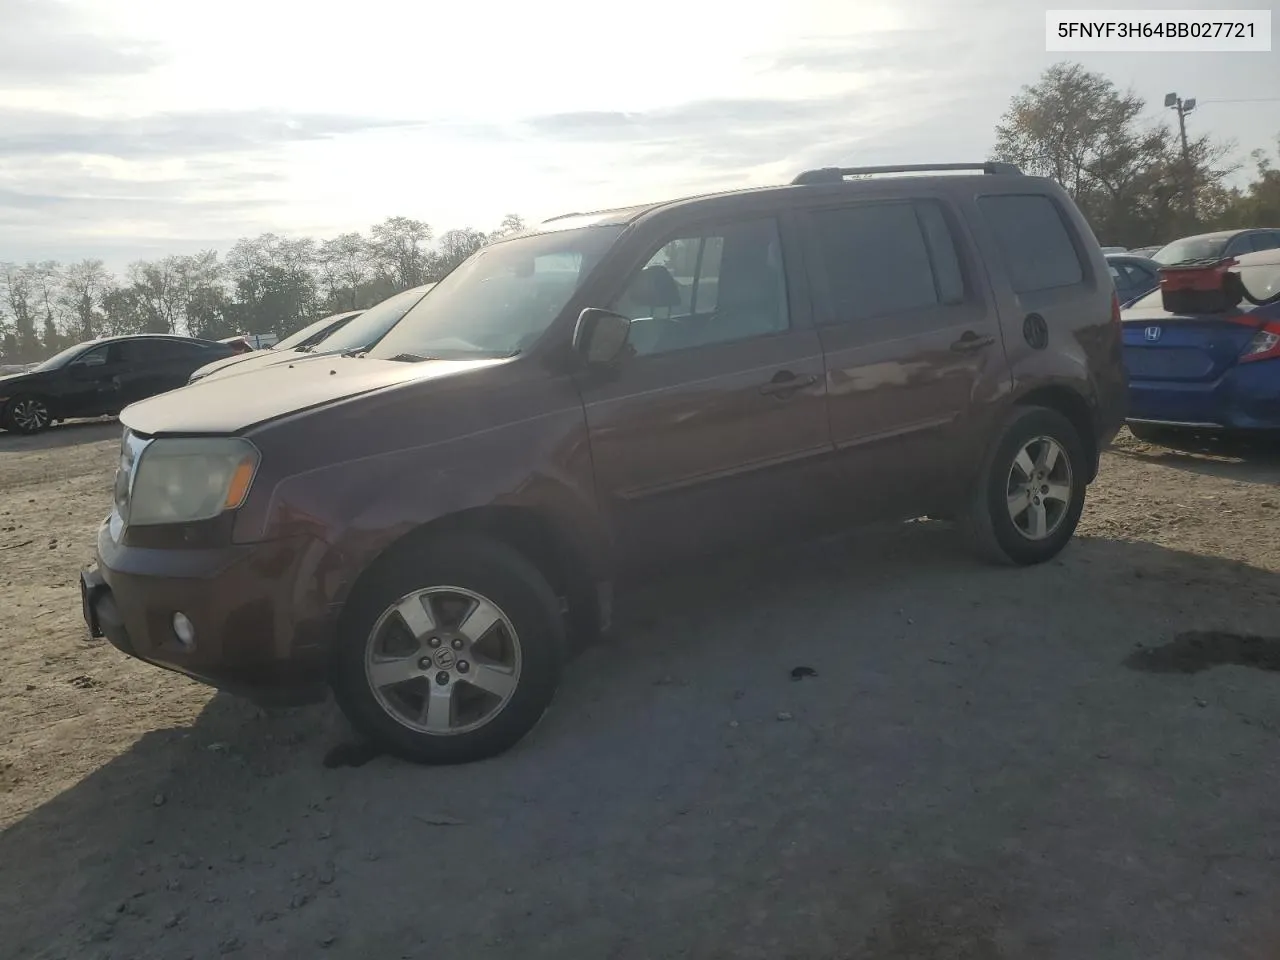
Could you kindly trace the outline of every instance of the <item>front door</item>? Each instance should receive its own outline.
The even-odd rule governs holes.
[[[1007,387],[1008,375],[996,311],[983,291],[976,263],[959,241],[960,222],[939,197],[818,206],[803,212],[806,258],[815,291],[815,316],[826,355],[831,432],[856,512],[867,519],[924,513],[945,502],[968,466],[976,428],[969,415],[976,402]]]
[[[110,342],[86,351],[67,366],[68,383],[60,404],[59,417],[90,417],[117,412],[121,387],[122,362],[119,342]]]
[[[630,354],[611,378],[587,373],[578,381],[586,413],[599,500],[612,525],[623,567],[648,567],[696,548],[710,549],[786,531],[820,513],[834,491],[822,358],[818,337],[788,293],[787,261],[778,224],[771,216],[699,225],[660,239],[625,283],[609,308],[632,318]]]

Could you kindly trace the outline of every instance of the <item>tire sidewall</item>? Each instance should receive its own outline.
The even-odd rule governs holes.
[[[524,737],[538,723],[554,696],[563,662],[564,634],[553,593],[535,567],[505,545],[470,537],[451,539],[400,553],[391,563],[381,563],[357,587],[341,617],[333,665],[332,685],[339,705],[357,731],[386,751],[414,762],[433,764],[467,763],[502,753]],[[467,588],[494,602],[511,621],[521,646],[521,675],[516,690],[498,715],[477,730],[448,736],[433,736],[409,729],[389,715],[377,701],[367,679],[364,662],[366,642],[375,622],[392,603],[414,591],[444,585]]]
[[[1045,408],[1029,408],[1013,417],[1001,434],[984,475],[982,495],[984,508],[992,535],[1002,552],[1014,563],[1026,565],[1040,563],[1055,557],[1073,537],[1083,510],[1087,489],[1086,457],[1083,442],[1068,419],[1055,411]],[[1058,441],[1069,459],[1072,478],[1072,491],[1067,513],[1054,534],[1040,541],[1029,540],[1019,532],[1008,512],[1006,491],[1009,473],[1016,455],[1026,443],[1041,435]]]

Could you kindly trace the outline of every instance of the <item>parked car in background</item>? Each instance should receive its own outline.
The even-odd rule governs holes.
[[[1236,432],[1280,431],[1280,253],[1280,249],[1235,257],[1235,261],[1164,269],[1160,287],[1123,312],[1124,356],[1130,384],[1129,428],[1139,438],[1157,442],[1187,431]]]
[[[142,335],[104,338],[72,346],[26,372],[0,378],[0,426],[19,433],[34,434],[56,422],[71,418],[116,415],[127,405],[184,385],[192,370],[214,360],[231,356],[231,347],[212,341],[169,335]]]
[[[207,365],[192,373],[192,379],[199,379],[217,370],[226,370],[247,362],[259,363],[264,354],[271,354],[277,359],[295,357],[294,351],[306,351],[348,323],[363,312],[358,310],[331,315],[307,325],[264,350],[254,350],[248,353],[239,352],[235,355]]]
[[[235,353],[239,354],[252,352],[255,348],[244,335],[238,335],[232,337],[220,339],[218,342],[226,345],[232,348]]]
[[[1120,300],[1122,307],[1147,294],[1158,285],[1160,264],[1148,259],[1129,254],[1107,255],[1108,266]]]
[[[1280,228],[1256,228],[1213,232],[1184,238],[1169,243],[1151,255],[1151,259],[1163,265],[1199,261],[1215,261],[1230,257],[1236,257],[1250,253],[1280,248]]]
[[[1147,246],[1135,248],[1126,252],[1133,256],[1142,257],[1147,259],[1151,259],[1152,255],[1164,247],[1166,244],[1159,244],[1155,245]]]
[[[1116,246],[1104,246],[1101,248],[1104,255],[1121,254],[1127,252],[1127,248]]]
[[[466,762],[505,751],[537,724],[557,688],[567,647],[608,626],[614,589],[684,557],[876,519],[950,515],[981,554],[1001,564],[1036,564],[1055,557],[1073,535],[1103,449],[1123,424],[1126,395],[1117,296],[1089,225],[1059,184],[993,163],[958,166],[984,175],[861,178],[920,167],[809,170],[785,185],[564,217],[483,247],[446,276],[368,351],[209,379],[126,409],[114,505],[98,533],[96,567],[81,574],[82,609],[91,633],[144,660],[264,700],[311,700],[331,685],[353,725],[385,749],[420,762]]]
[[[194,372],[189,381],[193,383],[214,376],[237,375],[281,363],[294,362],[302,359],[363,351],[369,348],[391,329],[435,284],[427,284],[398,293],[371,307],[327,337],[308,347],[259,351],[252,357],[244,358],[245,362],[229,364],[215,363]]]

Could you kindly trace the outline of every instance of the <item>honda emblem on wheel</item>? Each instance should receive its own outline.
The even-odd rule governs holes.
[[[1146,340],[1152,342],[1157,341],[1161,338],[1162,332],[1162,328],[1159,326],[1149,326],[1144,329],[1144,336]]]

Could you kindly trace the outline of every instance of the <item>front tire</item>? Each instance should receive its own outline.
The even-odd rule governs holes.
[[[47,402],[42,397],[31,395],[20,395],[11,401],[5,413],[6,426],[15,432],[31,436],[46,429],[52,424],[52,416]]]
[[[361,579],[341,618],[333,681],[336,699],[353,727],[377,746],[404,759],[423,764],[468,763],[503,753],[535,727],[551,702],[559,680],[565,646],[564,626],[556,596],[543,576],[524,556],[501,542],[473,536],[454,536],[396,551]]]
[[[1044,562],[1056,556],[1073,536],[1083,509],[1089,472],[1083,442],[1071,422],[1054,410],[1037,407],[1015,408],[1005,421],[981,471],[962,525],[970,543],[983,558],[1005,565],[1030,565]]]

